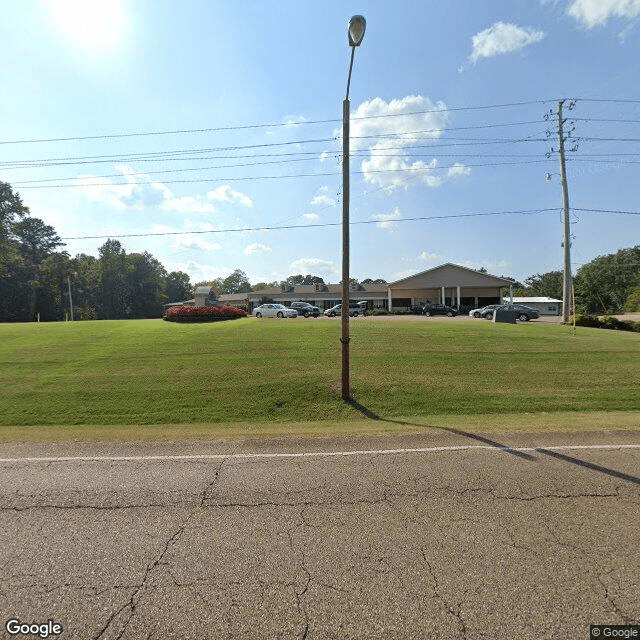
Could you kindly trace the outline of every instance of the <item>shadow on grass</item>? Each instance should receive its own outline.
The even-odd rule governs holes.
[[[435,429],[445,431],[487,444],[501,451],[515,456],[530,462],[535,462],[537,458],[531,455],[477,434],[450,427],[445,427],[433,425],[427,425],[400,420],[382,417],[351,398],[347,403],[361,414],[368,418],[384,422],[408,426]],[[600,465],[582,460],[544,448],[535,448],[536,452],[594,471],[629,482],[640,485],[640,478]]]

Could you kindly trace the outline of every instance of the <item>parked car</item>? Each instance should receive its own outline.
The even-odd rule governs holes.
[[[518,320],[523,321],[527,321],[539,318],[539,313],[534,309],[530,307],[524,305],[514,304],[507,304],[502,307],[503,308],[516,311],[516,316]]]
[[[503,305],[496,304],[492,304],[481,308],[474,309],[469,312],[469,315],[476,318],[484,317],[484,313],[490,312]]]
[[[367,302],[349,302],[349,315],[355,317],[359,315],[366,315]],[[324,315],[329,317],[333,317],[341,315],[342,308],[342,304],[338,304],[324,311]]]
[[[512,304],[505,304],[491,309],[488,307],[482,310],[481,313],[482,317],[489,320],[493,319],[494,312],[496,308],[515,311],[517,320],[526,321],[539,318],[539,313],[534,309],[524,305]]]
[[[256,318],[269,317],[286,318],[295,318],[298,316],[298,312],[294,309],[289,308],[281,304],[264,304],[254,308],[254,314]]]
[[[423,308],[423,312],[425,316],[441,315],[445,315],[449,317],[453,317],[457,315],[457,311],[453,308],[443,304],[426,304]]]
[[[292,302],[289,308],[295,309],[298,313],[299,316],[303,316],[306,318],[312,316],[316,318],[321,314],[318,307],[306,302]]]

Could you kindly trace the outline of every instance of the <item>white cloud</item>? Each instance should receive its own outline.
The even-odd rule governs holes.
[[[454,165],[449,168],[446,174],[448,178],[452,179],[457,177],[468,176],[471,172],[470,168],[459,163],[455,163]]]
[[[400,211],[397,206],[391,213],[385,214],[374,214],[372,218],[379,221],[377,225],[379,229],[391,229],[397,227],[395,220],[400,219]]]
[[[162,210],[170,212],[189,213],[212,213],[216,211],[214,206],[205,202],[198,196],[189,196],[175,197],[168,188],[165,193],[165,198],[161,205]]]
[[[422,261],[427,262],[441,261],[443,257],[439,254],[435,253],[431,253],[427,251],[423,251],[418,258]]]
[[[496,270],[508,268],[508,264],[506,260],[503,259],[498,261],[492,260],[477,261],[467,260],[461,263],[461,265],[471,269],[478,270],[484,267],[488,271],[491,273]]]
[[[511,23],[497,22],[489,28],[478,33],[472,37],[473,50],[468,60],[473,64],[483,58],[488,58],[499,55],[516,52],[527,46],[541,41],[547,35],[542,31],[523,28]]]
[[[254,204],[249,196],[233,189],[230,185],[222,185],[208,192],[207,197],[211,200],[227,203],[238,203],[251,208]]]
[[[193,251],[207,251],[207,252],[220,250],[222,247],[221,243],[208,242],[201,237],[194,235],[186,235],[184,236],[178,236],[173,245],[175,249]]]
[[[176,197],[168,186],[162,183],[153,180],[149,174],[143,173],[136,173],[132,167],[125,165],[116,165],[116,170],[120,172],[127,183],[114,183],[112,180],[91,175],[78,177],[76,184],[84,185],[81,190],[94,201],[103,202],[114,208],[122,210],[143,210],[147,208],[157,207],[165,211],[185,213],[212,213],[216,211],[215,207],[200,196],[188,196]]]
[[[255,242],[245,247],[244,251],[244,255],[248,256],[256,254],[265,253],[269,253],[273,250],[269,246],[259,243]]]
[[[286,116],[284,120],[284,128],[295,128],[299,127],[301,123],[307,122],[307,118],[301,115],[296,116]]]
[[[393,281],[401,280],[408,277],[412,276],[416,274],[416,270],[414,269],[407,269],[394,273],[393,277]]]
[[[166,260],[162,261],[167,271],[182,271],[189,274],[192,284],[201,281],[207,281],[215,278],[228,276],[230,271],[228,267],[209,264],[205,264],[193,261],[181,262]]]
[[[323,276],[327,279],[332,276],[337,275],[338,272],[333,262],[315,258],[306,258],[293,261],[290,265],[290,275],[300,274],[307,275],[305,274],[319,275]]]
[[[582,25],[588,29],[605,24],[610,17],[626,19],[632,19],[640,16],[640,0],[569,0],[568,7],[566,13]]]
[[[304,213],[302,217],[307,220],[313,222],[314,222],[320,219],[320,216],[314,213]]]
[[[327,195],[329,190],[329,186],[324,186],[319,189],[317,193],[310,202],[310,206],[318,206],[322,205],[329,206],[334,206],[336,203],[335,199]]]
[[[365,181],[378,186],[389,193],[400,187],[406,188],[412,184],[422,184],[433,188],[441,186],[445,180],[457,178],[464,174],[459,170],[449,174],[439,170],[437,159],[410,161],[407,147],[426,144],[442,137],[449,118],[449,113],[444,102],[433,103],[430,99],[419,95],[406,97],[386,102],[379,97],[362,103],[351,117],[351,150],[355,152],[366,150],[370,156],[361,163]]]

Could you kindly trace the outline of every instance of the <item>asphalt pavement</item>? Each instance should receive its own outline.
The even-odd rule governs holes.
[[[616,431],[585,434],[483,434],[452,430],[398,437],[134,443],[0,444],[0,606],[3,638],[160,639],[180,638],[435,639],[590,639],[590,624],[640,625],[640,433]]]

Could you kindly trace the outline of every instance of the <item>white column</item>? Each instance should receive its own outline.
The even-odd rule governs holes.
[[[392,297],[390,288],[388,288],[388,309],[390,312],[392,305]]]
[[[457,308],[461,307],[460,306],[461,288],[460,286],[457,286]]]
[[[445,288],[443,285],[441,288],[441,301],[440,299],[441,304],[444,304],[445,302]]]

